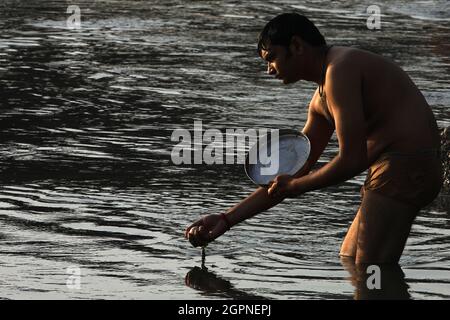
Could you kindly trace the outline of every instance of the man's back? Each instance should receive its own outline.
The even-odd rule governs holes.
[[[328,60],[328,70],[332,69],[341,64],[345,64],[346,68],[356,68],[359,77],[361,86],[353,90],[361,90],[362,102],[366,124],[367,141],[369,164],[382,152],[393,151],[407,152],[435,148],[439,147],[439,136],[437,126],[432,112],[424,97],[406,73],[398,66],[387,59],[375,54],[365,51],[352,48],[340,47],[332,47],[329,53]],[[317,92],[312,101],[317,108],[327,108],[321,104]],[[327,107],[328,110],[322,109],[319,113],[332,116],[331,108]]]

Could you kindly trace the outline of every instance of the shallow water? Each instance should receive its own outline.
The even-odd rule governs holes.
[[[388,271],[395,289],[366,293],[350,267],[338,259],[339,246],[359,204],[359,189],[364,179],[361,175],[339,186],[309,193],[296,200],[290,200],[234,228],[206,248],[206,270],[201,270],[201,250],[193,248],[183,237],[184,228],[200,214],[223,211],[255,189],[246,176],[242,165],[173,165],[170,153],[175,143],[170,140],[173,129],[184,128],[192,131],[194,120],[202,120],[203,129],[302,128],[306,118],[306,107],[314,89],[312,84],[304,82],[286,88],[265,75],[265,66],[255,54],[255,37],[266,21],[278,13],[294,10],[304,13],[316,22],[330,43],[367,49],[388,56],[406,69],[430,103],[441,127],[450,125],[448,79],[450,68],[449,49],[450,19],[447,1],[385,1],[381,7],[381,31],[370,31],[366,27],[368,1],[343,1],[330,3],[318,1],[229,1],[76,1],[81,9],[81,30],[68,29],[66,8],[74,1],[2,0],[0,4],[0,123],[2,130],[0,149],[1,172],[0,203],[0,298],[25,299],[189,299],[208,298],[339,299],[390,297],[420,299],[449,299],[450,295],[449,197],[444,193],[417,218],[400,263],[405,279],[398,270]],[[336,151],[337,144],[333,140],[321,161],[328,161]],[[79,289],[71,279],[78,270],[81,275]]]

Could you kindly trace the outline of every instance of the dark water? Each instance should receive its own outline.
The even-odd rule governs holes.
[[[444,193],[417,218],[400,263],[401,270],[387,270],[388,286],[375,293],[364,289],[363,273],[340,261],[338,256],[339,246],[358,206],[362,175],[340,186],[309,193],[296,200],[288,201],[238,226],[206,248],[206,270],[201,269],[201,250],[192,248],[183,238],[184,228],[200,214],[223,211],[254,190],[241,165],[173,165],[170,155],[174,142],[169,138],[176,127],[192,130],[194,120],[202,120],[204,129],[302,128],[306,118],[306,107],[315,87],[304,82],[285,88],[265,75],[265,66],[255,53],[255,37],[266,21],[278,13],[294,10],[305,13],[318,25],[330,43],[357,47],[380,53],[398,62],[412,77],[430,103],[441,127],[449,126],[450,19],[447,1],[385,1],[381,6],[381,31],[366,29],[368,1],[343,1],[330,3],[321,1],[94,1],[26,1],[0,0],[0,7],[0,169],[0,298],[52,299],[56,298],[183,299],[212,298],[330,299],[375,298],[382,296],[418,299],[450,299],[449,197]],[[68,29],[66,8],[75,3],[81,8],[81,30]],[[81,281],[79,289],[67,285],[74,267],[80,269]],[[321,161],[327,161],[335,154],[337,145],[334,140]]]

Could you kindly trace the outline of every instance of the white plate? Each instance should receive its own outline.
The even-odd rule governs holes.
[[[306,135],[298,131],[283,129],[279,131],[279,136],[278,143],[275,139],[272,149],[270,135],[266,135],[266,139],[259,139],[261,151],[258,155],[258,143],[252,146],[247,154],[245,164],[245,170],[248,177],[255,183],[261,186],[266,186],[278,175],[285,174],[294,175],[302,169],[308,159],[310,152],[310,142]],[[266,155],[272,162],[265,164],[261,163],[260,155]],[[278,148],[278,158],[275,153],[272,158],[274,148]],[[250,159],[256,159],[255,163],[250,163]],[[279,169],[274,172],[268,168]],[[271,174],[266,173],[271,171]]]

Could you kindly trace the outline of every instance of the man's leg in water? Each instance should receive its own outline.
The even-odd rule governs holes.
[[[340,252],[340,256],[345,257],[352,257],[354,260],[356,257],[358,234],[359,225],[361,213],[361,206],[358,210],[356,215],[351,225],[348,230],[346,235],[341,246]]]
[[[397,263],[402,253],[411,228],[411,226],[418,211],[415,207],[409,205],[384,196],[372,191],[365,191],[362,203],[352,223],[347,232],[340,249],[340,256],[347,257],[352,257],[358,263]]]
[[[390,198],[373,191],[365,190],[364,195],[360,209],[360,213],[357,236],[357,246],[355,259],[355,263],[397,263],[401,256],[411,229],[412,224],[418,212],[417,208],[400,201]]]
[[[343,241],[340,251],[340,256],[347,257],[351,257],[361,263],[369,263],[373,262],[382,263],[394,263],[398,261],[402,253],[414,219],[418,212],[416,208],[406,204],[389,198],[371,191],[365,191],[362,203]]]

